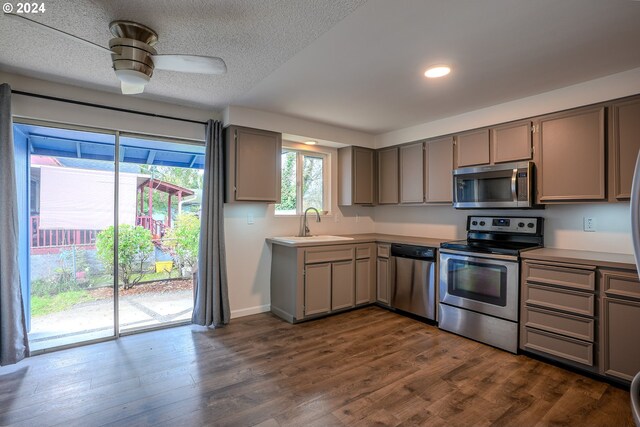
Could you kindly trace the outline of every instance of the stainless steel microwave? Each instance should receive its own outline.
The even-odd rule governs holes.
[[[486,208],[531,208],[535,206],[533,182],[534,165],[532,161],[522,162],[486,166],[470,167],[453,170],[453,207],[461,209]]]

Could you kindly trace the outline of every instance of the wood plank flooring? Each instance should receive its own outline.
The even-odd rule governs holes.
[[[68,426],[179,426],[212,425],[247,426],[416,426],[544,426],[632,426],[628,392],[612,386],[521,355],[516,356],[439,330],[433,327],[374,306],[315,321],[291,326],[268,313],[233,320],[228,327],[216,330],[188,326],[130,336],[114,341],[33,357],[13,367],[0,367],[0,425],[31,426],[63,425]]]

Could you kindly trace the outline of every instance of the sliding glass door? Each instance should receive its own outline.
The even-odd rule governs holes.
[[[116,134],[23,124],[15,124],[14,129],[16,146],[26,145],[29,167],[23,179],[27,180],[26,204],[20,213],[21,227],[27,228],[29,251],[27,275],[28,290],[22,293],[28,301],[26,305],[31,349],[35,351],[116,336],[113,275],[114,251],[98,251],[98,244],[115,224],[115,162]]]
[[[193,304],[193,274],[197,265],[204,150],[202,145],[111,132],[64,128],[38,123],[17,123],[14,128],[18,170],[21,227],[29,250],[21,263],[25,285],[24,292],[31,349],[36,352],[83,342],[113,338],[123,333],[190,321]]]

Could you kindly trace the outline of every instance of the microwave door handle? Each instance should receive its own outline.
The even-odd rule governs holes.
[[[512,198],[513,202],[517,202],[518,198],[517,191],[517,175],[518,169],[514,168],[512,173],[511,182],[511,186]]]

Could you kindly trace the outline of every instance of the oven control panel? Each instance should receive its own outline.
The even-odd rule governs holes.
[[[467,229],[471,232],[498,232],[519,233],[536,234],[539,230],[539,218],[535,217],[501,217],[479,216],[470,216],[468,219]]]

